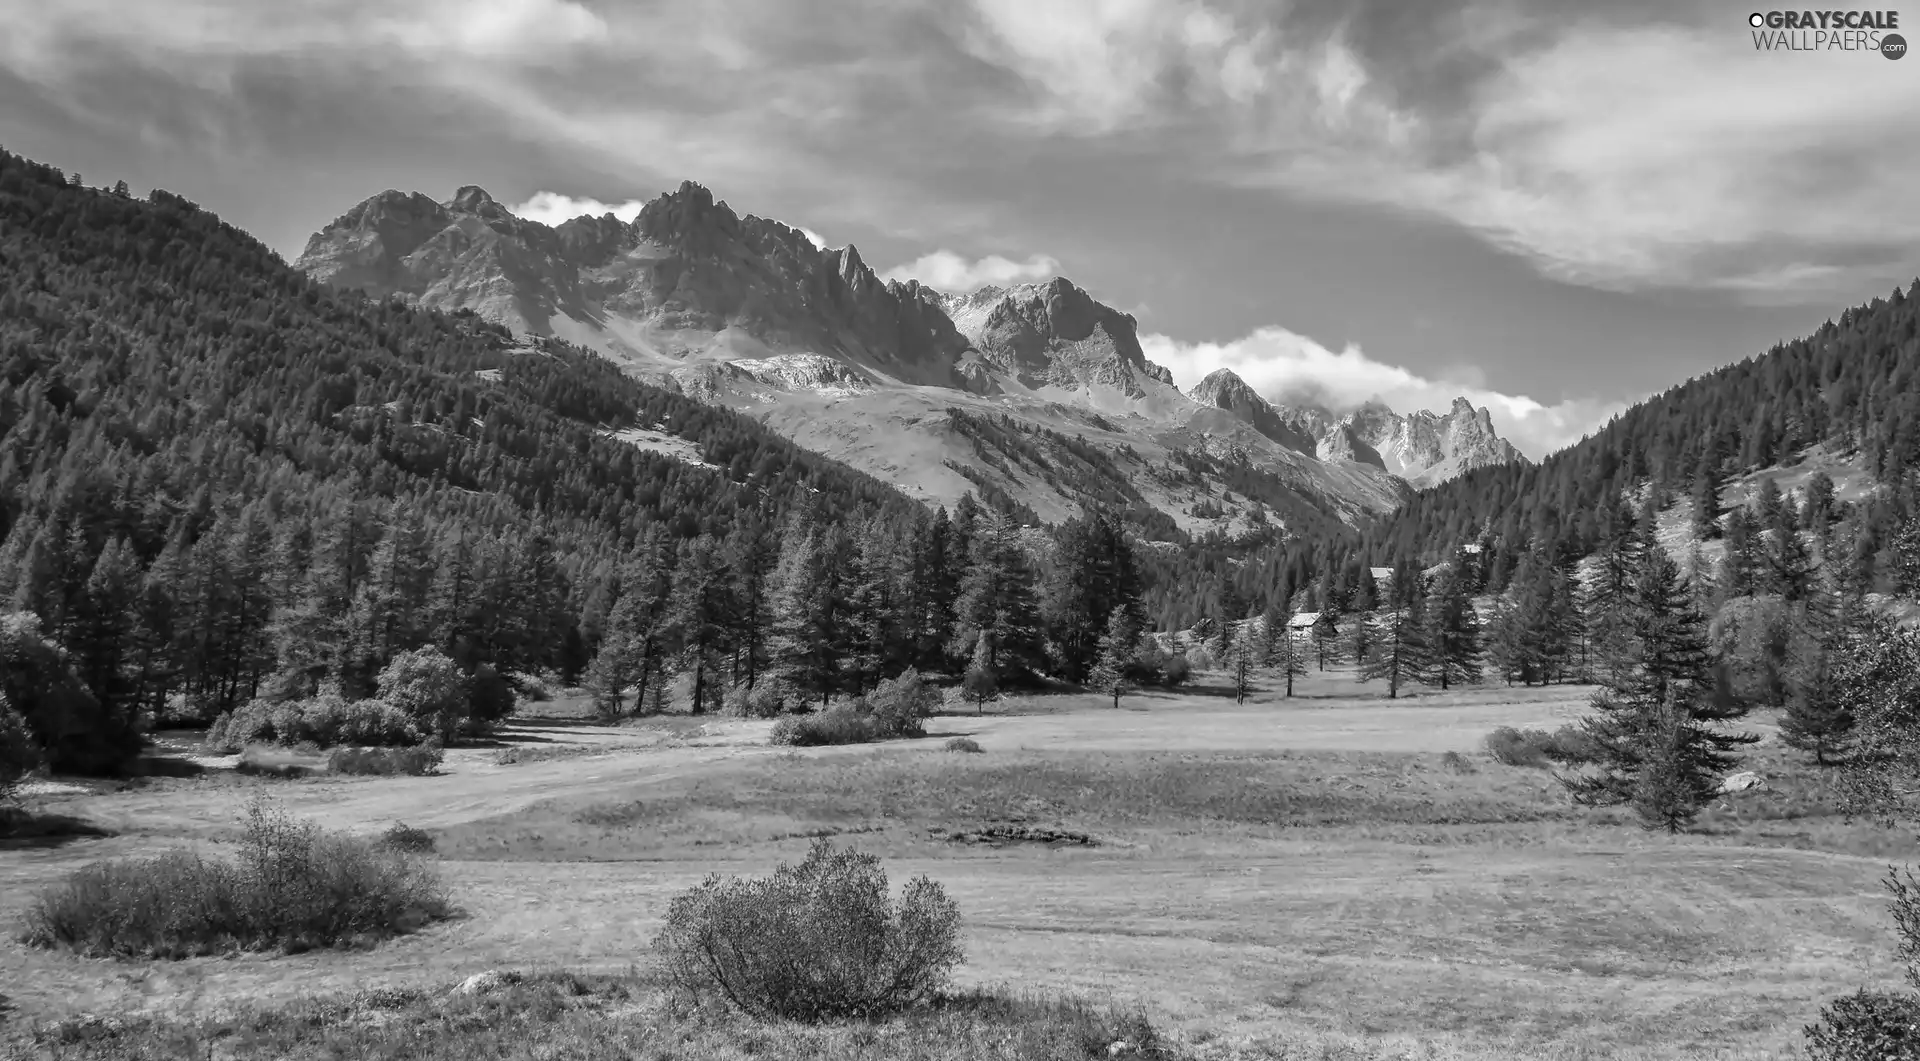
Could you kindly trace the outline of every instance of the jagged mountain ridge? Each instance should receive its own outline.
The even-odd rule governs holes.
[[[1144,357],[1134,317],[1106,306],[1064,278],[959,294],[879,278],[850,246],[829,251],[781,222],[738,213],[689,181],[646,204],[630,224],[610,214],[549,226],[517,217],[478,187],[464,187],[446,202],[392,190],[370,198],[312,237],[295,265],[320,280],[451,310],[465,309],[529,334],[554,336],[597,349],[640,378],[667,383],[703,400],[749,412],[803,445],[855,465],[927,500],[950,502],[965,492],[1000,493],[1049,520],[1068,518],[1090,500],[1116,501],[1156,510],[1189,531],[1244,528],[1268,511],[1312,510],[1346,522],[1396,507],[1407,489],[1359,432],[1323,440],[1254,395],[1181,394],[1169,371]],[[1077,439],[1116,457],[1092,484],[1063,477],[1062,467],[1089,467],[1061,449]],[[982,442],[982,416],[1008,418],[1033,445]],[[1262,488],[1236,496],[1225,482],[1243,464]]]
[[[1487,410],[1474,407],[1465,397],[1456,397],[1447,415],[1421,410],[1402,415],[1376,400],[1339,415],[1321,405],[1304,402],[1277,405],[1268,401],[1230,369],[1218,369],[1203,379],[1191,392],[1195,401],[1229,410],[1275,441],[1316,455],[1320,460],[1358,462],[1382,469],[1418,487],[1434,485],[1476,468],[1527,460],[1511,444],[1497,435]]]

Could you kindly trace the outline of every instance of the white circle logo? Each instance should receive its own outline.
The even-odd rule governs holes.
[[[1751,26],[1755,28],[1759,28],[1763,26],[1765,22],[1765,16],[1761,13],[1756,12],[1750,15],[1749,21]]]

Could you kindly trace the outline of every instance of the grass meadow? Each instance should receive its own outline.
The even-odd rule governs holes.
[[[214,1056],[1103,1057],[1140,1013],[1160,1030],[1166,1057],[1365,1059],[1791,1058],[1822,1001],[1862,986],[1897,986],[1891,923],[1878,881],[1889,863],[1914,860],[1914,837],[1837,815],[1829,776],[1769,739],[1752,758],[1768,786],[1724,799],[1677,839],[1641,832],[1624,813],[1572,807],[1549,771],[1497,764],[1478,744],[1497,725],[1553,729],[1581,713],[1586,690],[1485,688],[1388,700],[1336,673],[1308,676],[1291,701],[1266,690],[1242,706],[1210,689],[1131,697],[1115,712],[1102,697],[1043,696],[931,719],[928,738],[849,748],[779,749],[764,745],[765,723],[723,718],[598,727],[549,702],[486,748],[451,748],[437,776],[267,778],[224,771],[35,796],[44,813],[92,823],[113,836],[15,841],[0,853],[0,920],[14,921],[34,890],[93,859],[187,846],[220,851],[242,799],[264,790],[302,818],[373,835],[403,821],[429,835],[458,918],[367,949],[150,962],[85,960],[8,941],[0,947],[1,1030],[45,1053],[66,1036],[70,1056],[183,1056],[184,1043],[217,1044]],[[874,1027],[809,1029],[753,1025],[677,1008],[649,977],[646,947],[672,896],[713,872],[763,874],[822,835],[882,856],[895,885],[920,872],[942,883],[964,916],[963,987],[1025,992]],[[443,1004],[448,985],[493,968],[525,971],[536,979],[500,995]],[[517,1052],[458,1052],[484,1029],[510,1027]],[[302,1014],[327,1005],[344,1016],[321,1033]],[[915,1021],[937,1023],[954,1049],[939,1053]],[[125,1023],[109,1035],[76,1014],[110,1015]],[[943,750],[954,736],[977,741],[981,755]]]

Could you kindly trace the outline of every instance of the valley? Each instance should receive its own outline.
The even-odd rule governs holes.
[[[1816,1002],[1841,985],[1895,981],[1877,882],[1887,859],[1911,854],[1896,833],[1839,821],[1807,769],[1764,750],[1759,760],[1772,788],[1724,800],[1690,837],[1649,837],[1618,816],[1573,809],[1546,772],[1492,762],[1478,744],[1494,726],[1556,727],[1584,711],[1584,688],[1430,692],[1391,703],[1331,671],[1303,681],[1290,701],[1267,689],[1240,706],[1209,688],[1128,697],[1118,713],[1078,695],[1030,698],[931,719],[928,738],[881,747],[778,750],[764,746],[765,722],[671,719],[612,728],[571,723],[567,703],[534,704],[498,738],[505,747],[578,748],[583,756],[500,764],[497,748],[453,749],[441,777],[247,781],[219,768],[201,779],[157,779],[118,793],[45,795],[48,808],[110,825],[117,836],[10,853],[0,874],[0,916],[14,916],[31,891],[83,861],[185,843],[219,849],[242,799],[260,793],[326,825],[371,834],[399,820],[431,832],[462,918],[369,951],[204,959],[119,967],[6,948],[0,966],[22,1020],[73,1012],[208,1014],[234,1004],[379,988],[437,986],[495,967],[617,973],[640,960],[669,898],[711,872],[761,872],[822,834],[884,856],[896,879],[924,872],[947,887],[964,911],[968,955],[962,982],[1066,990],[1147,1006],[1198,1057],[1787,1058]],[[1088,833],[1097,847],[953,845],[939,832],[1011,819]],[[941,752],[950,735],[971,735],[984,754]],[[1470,774],[1445,766],[1447,751],[1465,755]]]

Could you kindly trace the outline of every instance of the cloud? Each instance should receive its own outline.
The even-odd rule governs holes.
[[[1866,51],[1757,51],[1744,15],[1679,7],[1613,14],[1473,3],[1384,18],[1364,5],[1318,22],[1303,21],[1307,1],[1258,17],[1201,0],[972,0],[969,50],[1015,75],[1028,92],[1017,122],[1052,135],[1113,136],[1183,133],[1182,144],[1201,144],[1194,168],[1231,184],[1412,212],[1452,221],[1564,282],[1615,290],[1680,287],[1724,291],[1755,301],[1880,289],[1920,269],[1920,212],[1911,211],[1906,192],[1920,166],[1920,82],[1904,66]],[[1382,29],[1395,21],[1417,23],[1418,33]]]
[[[611,213],[630,224],[645,204],[642,200],[632,199],[613,206],[592,198],[572,197],[549,191],[542,190],[536,192],[525,201],[508,209],[517,216],[551,226],[557,226],[571,219],[584,216],[599,217]]]
[[[1058,274],[1060,263],[1049,255],[1035,254],[1020,263],[999,255],[989,255],[972,262],[951,251],[942,249],[882,273],[881,279],[904,281],[911,278],[938,290],[956,294],[970,292],[987,285],[1004,286],[1050,278]]]
[[[1230,368],[1258,392],[1274,401],[1315,402],[1338,412],[1352,409],[1367,401],[1380,400],[1403,414],[1419,409],[1445,411],[1455,397],[1464,397],[1477,406],[1487,408],[1498,432],[1530,457],[1538,458],[1578,441],[1627,407],[1623,402],[1572,398],[1550,406],[1529,397],[1503,393],[1480,384],[1478,369],[1455,374],[1469,379],[1436,380],[1373,359],[1352,344],[1336,352],[1307,337],[1279,327],[1266,327],[1227,343],[1186,343],[1158,334],[1143,334],[1139,340],[1148,358],[1170,369],[1176,384],[1187,390],[1213,370]]]
[[[798,231],[810,241],[817,249],[824,250],[829,249],[827,242],[820,234],[810,229],[801,226]]]

